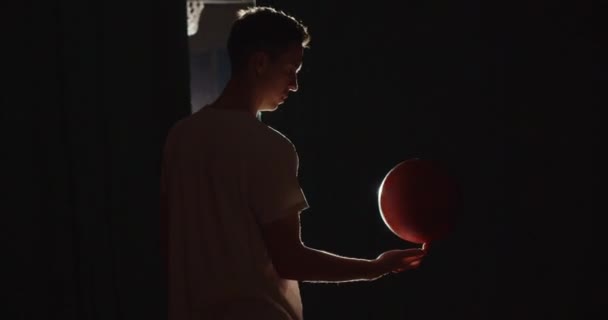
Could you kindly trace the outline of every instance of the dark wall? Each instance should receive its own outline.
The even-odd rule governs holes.
[[[306,284],[302,286],[305,315],[314,319],[445,319],[577,319],[590,312],[589,305],[599,302],[598,277],[590,275],[596,270],[594,247],[598,236],[591,221],[597,184],[592,156],[600,147],[597,131],[599,122],[591,107],[598,102],[592,97],[590,71],[590,7],[585,4],[542,4],[537,1],[518,2],[432,1],[400,3],[385,1],[345,5],[335,2],[284,3],[279,1],[259,1],[258,5],[273,4],[304,21],[312,35],[311,47],[306,53],[300,79],[300,91],[275,113],[263,115],[264,120],[289,136],[299,149],[302,186],[312,205],[303,216],[303,239],[308,245],[345,255],[370,258],[387,249],[413,246],[394,237],[379,218],[376,192],[384,175],[396,164],[408,158],[434,159],[445,165],[459,179],[465,193],[465,214],[454,234],[438,243],[419,270],[389,277],[373,283],[328,284]]]

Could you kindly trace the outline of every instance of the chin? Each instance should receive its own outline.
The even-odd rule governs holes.
[[[271,105],[270,109],[276,109],[286,101],[284,100],[278,100],[273,104]]]

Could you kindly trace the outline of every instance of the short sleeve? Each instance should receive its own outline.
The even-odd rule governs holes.
[[[266,224],[284,216],[284,215],[303,211],[309,207],[308,203],[299,183],[298,172],[299,158],[294,146],[288,141],[282,141],[282,143],[278,144],[272,149],[261,150],[257,155],[253,164],[249,190],[251,208],[260,224]]]

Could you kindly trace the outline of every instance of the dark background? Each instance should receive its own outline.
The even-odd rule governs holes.
[[[411,247],[390,233],[379,217],[376,192],[385,173],[398,162],[413,157],[437,160],[450,169],[464,188],[466,211],[456,232],[436,245],[419,270],[386,277],[373,283],[301,284],[306,319],[596,319],[606,303],[599,225],[596,220],[600,183],[596,153],[600,151],[598,97],[593,84],[605,74],[605,67],[592,61],[604,43],[591,37],[591,5],[585,2],[497,1],[429,1],[350,3],[334,1],[257,1],[258,5],[275,5],[307,23],[313,39],[301,72],[300,89],[278,112],[264,115],[262,120],[286,134],[298,148],[302,186],[312,207],[303,214],[303,239],[307,245],[343,255],[372,258],[387,249]],[[3,177],[2,229],[8,264],[3,288],[9,319],[165,319],[166,295],[158,251],[158,180],[160,152],[168,127],[190,112],[189,76],[184,2],[149,3],[144,15],[140,4],[47,3],[14,8],[15,19],[4,20],[3,76],[8,84],[2,98]]]

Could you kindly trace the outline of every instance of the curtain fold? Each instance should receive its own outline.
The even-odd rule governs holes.
[[[2,110],[3,182],[5,189],[1,208],[8,267],[5,276],[8,317],[2,319],[166,319],[166,280],[161,268],[160,251],[158,197],[161,151],[167,131],[176,121],[190,113],[189,77],[185,1],[169,1],[154,3],[60,1],[41,4],[22,4],[7,11],[19,16],[2,25],[10,26],[4,44],[3,78],[9,85],[2,94]]]

